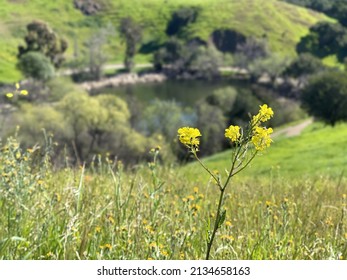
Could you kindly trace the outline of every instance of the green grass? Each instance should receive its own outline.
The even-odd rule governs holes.
[[[13,138],[1,144],[0,154],[0,259],[203,259],[206,252],[206,223],[214,216],[218,194],[215,184],[204,178],[204,171],[195,167],[194,173],[191,167],[181,168],[142,163],[125,171],[121,163],[99,157],[88,167],[73,168],[67,165],[58,171],[50,165],[49,160],[41,151],[23,150]],[[247,169],[247,174],[238,176],[227,191],[225,203],[226,220],[218,232],[212,250],[211,259],[347,259],[347,178],[333,178],[334,170],[338,173],[344,168],[346,156],[346,125],[339,125],[334,128],[314,124],[301,136],[276,141],[263,156],[256,158],[252,167]],[[205,160],[209,165],[222,168],[228,162],[225,152]],[[269,179],[271,167],[280,164],[279,174]]]
[[[290,137],[280,137],[274,140],[271,148],[257,156],[250,166],[242,174],[238,175],[239,179],[258,177],[265,179],[275,176],[283,177],[287,179],[296,180],[307,178],[319,178],[322,174],[334,178],[338,178],[347,172],[347,124],[339,124],[334,127],[328,126],[321,123],[314,123],[304,130],[300,136]],[[230,165],[230,151],[227,151],[205,159],[205,163],[212,169],[223,170]],[[196,162],[187,167],[187,172],[191,174],[196,174],[200,173],[200,168]]]
[[[14,82],[22,78],[20,74],[15,68],[17,49],[18,45],[22,43],[25,32],[25,25],[35,19],[45,21],[61,36],[65,37],[69,43],[69,48],[66,56],[68,60],[72,59],[75,43],[82,53],[84,49],[83,42],[87,40],[97,29],[110,23],[117,27],[121,18],[130,15],[144,27],[144,42],[155,40],[163,41],[165,37],[165,28],[172,12],[182,6],[187,5],[201,7],[201,13],[196,23],[191,26],[190,32],[195,35],[207,40],[214,29],[222,28],[231,28],[245,34],[259,37],[267,35],[272,50],[287,56],[293,56],[295,52],[295,45],[308,31],[309,27],[321,20],[329,20],[326,16],[289,4],[273,0],[192,0],[188,1],[182,0],[169,1],[155,0],[138,1],[132,0],[103,0],[105,10],[97,16],[85,16],[78,10],[73,7],[73,1],[67,0],[56,1],[34,0],[28,1],[18,0],[14,1],[2,0],[0,7],[0,31],[2,35],[0,39],[0,82]],[[118,34],[110,41],[106,51],[109,55],[110,61],[122,62],[124,46]],[[135,58],[139,62],[148,62],[151,57],[142,55]]]

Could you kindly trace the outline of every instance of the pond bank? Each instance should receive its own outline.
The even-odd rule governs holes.
[[[159,73],[153,73],[141,74],[141,75],[134,73],[128,73],[124,74],[121,74],[113,77],[107,78],[102,79],[98,81],[94,81],[84,82],[79,85],[85,90],[90,91],[96,90],[98,89],[108,87],[115,87],[125,85],[132,85],[140,83],[149,83],[162,82],[166,80],[167,80],[167,76],[163,74]]]

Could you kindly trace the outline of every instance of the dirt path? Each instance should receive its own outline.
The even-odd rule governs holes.
[[[289,137],[291,137],[299,135],[302,131],[304,129],[314,121],[312,119],[308,119],[303,122],[296,125],[284,128],[280,130],[274,132],[273,135],[275,137],[282,135]]]

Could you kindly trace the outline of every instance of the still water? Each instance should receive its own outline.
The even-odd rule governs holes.
[[[217,81],[189,80],[170,80],[160,83],[155,83],[139,84],[122,86],[115,88],[105,88],[97,92],[100,93],[111,93],[121,97],[127,100],[130,99],[135,99],[145,105],[156,99],[175,101],[184,106],[193,107],[196,103],[210,95],[216,90],[227,87],[233,87],[238,91],[250,89],[250,86],[244,81],[239,81],[222,79]]]

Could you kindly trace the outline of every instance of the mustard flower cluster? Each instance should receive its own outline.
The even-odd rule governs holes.
[[[270,134],[273,133],[273,129],[272,128],[256,127],[255,128],[251,140],[257,151],[262,151],[269,147],[272,142],[272,139],[270,138]]]
[[[261,127],[261,123],[265,122],[272,118],[274,114],[272,108],[268,107],[269,106],[265,104],[261,106],[257,115],[253,116],[251,124],[252,133],[252,137],[251,140],[254,146],[257,151],[262,151],[264,150],[271,145],[272,141],[271,137],[269,135],[273,133],[273,129],[269,128]]]
[[[260,109],[257,115],[253,116],[252,121],[252,126],[258,126],[261,124],[259,123],[265,122],[273,117],[274,113],[272,109],[273,108],[271,108],[267,106],[269,105],[265,104],[261,106],[260,105]]]
[[[28,91],[26,90],[21,90],[20,87],[19,83],[16,83],[15,85],[16,89],[15,92],[10,92],[6,93],[6,97],[9,99],[13,98],[16,94],[17,94],[21,95],[26,96],[28,95]]]
[[[178,134],[180,142],[185,145],[189,148],[198,148],[199,144],[200,144],[200,140],[201,139],[197,138],[202,136],[198,128],[184,127],[179,129],[178,130]]]
[[[239,126],[235,126],[231,125],[231,126],[228,127],[230,128],[225,129],[225,137],[230,139],[233,142],[239,141],[238,140],[241,136],[240,132],[240,128]]]
[[[273,133],[273,129],[271,128],[262,127],[261,124],[267,121],[273,117],[274,113],[272,109],[266,104],[260,106],[259,113],[252,117],[250,124],[250,131],[244,140],[241,131],[241,127],[232,125],[225,129],[225,137],[229,139],[232,142],[237,142],[241,143],[241,141],[245,140],[243,143],[250,141],[254,146],[257,151],[262,151],[269,147],[272,142],[270,135]],[[197,128],[183,127],[178,129],[178,133],[179,141],[186,146],[191,149],[193,148],[197,150],[201,139],[197,138],[202,136],[200,132]]]

